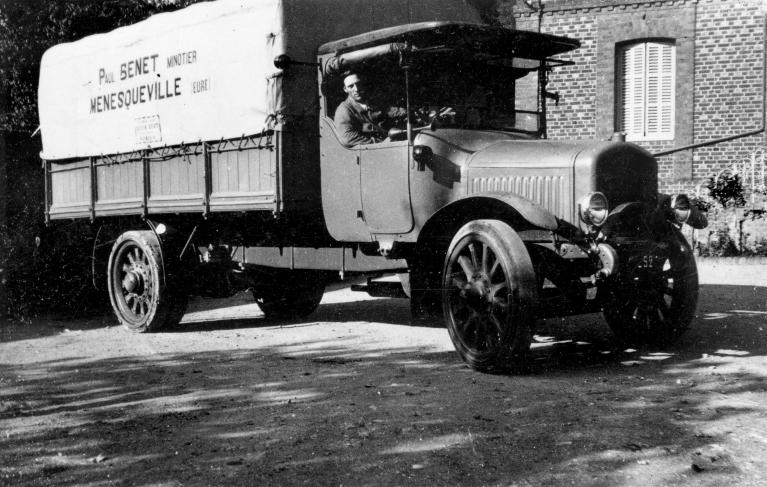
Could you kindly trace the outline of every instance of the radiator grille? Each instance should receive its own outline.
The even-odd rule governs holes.
[[[539,204],[558,217],[565,219],[568,215],[567,179],[563,176],[517,176],[515,177],[481,177],[473,178],[471,182],[471,193],[492,192],[500,192],[513,193],[531,200]]]

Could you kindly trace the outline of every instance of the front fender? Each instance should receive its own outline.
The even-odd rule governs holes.
[[[556,231],[558,227],[558,221],[556,217],[542,206],[526,198],[514,194],[504,193],[478,193],[453,201],[439,209],[431,216],[422,229],[419,235],[419,241],[423,241],[425,237],[449,230],[455,230],[469,220],[484,218],[499,219],[507,222],[517,230],[528,229],[539,229],[551,231]]]
[[[523,219],[535,227],[553,231],[558,228],[558,220],[554,215],[542,206],[529,199],[515,194],[507,193],[478,193],[466,198],[474,198],[478,197],[491,199],[506,205],[510,210],[517,213]]]

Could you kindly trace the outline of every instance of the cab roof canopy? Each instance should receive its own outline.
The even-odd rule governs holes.
[[[544,59],[579,48],[580,41],[565,37],[526,31],[512,30],[498,26],[461,22],[440,21],[415,23],[386,28],[326,43],[318,48],[318,55],[334,54],[339,56],[345,53],[391,44],[406,44],[412,49],[463,48],[493,56],[510,57],[519,57],[531,59]]]

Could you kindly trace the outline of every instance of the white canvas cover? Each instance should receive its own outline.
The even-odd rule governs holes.
[[[142,22],[51,48],[42,57],[39,90],[39,113],[43,146],[42,158],[50,160],[130,152],[141,149],[231,138],[260,133],[267,127],[267,119],[317,114],[316,69],[305,65],[292,67],[287,75],[274,67],[274,57],[285,52],[295,61],[314,62],[317,47],[322,43],[376,29],[426,20],[479,20],[479,14],[473,6],[479,0],[222,0],[200,3],[175,12],[156,15]]]
[[[273,63],[278,30],[278,0],[223,0],[216,2],[201,3],[177,12],[157,15],[134,25],[51,48],[43,55],[39,88],[39,112],[43,145],[43,158],[48,159],[126,152],[144,148],[195,142],[215,138],[230,138],[259,132],[264,128],[267,115],[280,109],[271,105],[278,97],[268,91],[280,86],[268,80],[278,73]]]

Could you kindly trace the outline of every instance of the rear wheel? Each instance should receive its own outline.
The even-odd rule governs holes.
[[[668,345],[680,337],[688,328],[695,314],[698,297],[698,275],[694,256],[691,248],[680,232],[676,231],[667,241],[662,243],[656,255],[642,257],[638,264],[619,275],[609,288],[605,289],[607,297],[603,306],[605,319],[621,344],[629,346],[654,345],[659,346]]]
[[[171,278],[172,274],[167,274],[159,241],[152,231],[129,231],[122,234],[113,245],[108,264],[108,290],[113,310],[120,323],[130,330],[136,332],[156,331],[178,323],[183,315],[187,301],[187,295],[181,291],[180,283]]]
[[[304,317],[315,311],[322,299],[327,281],[322,273],[312,271],[290,270],[283,270],[271,273],[268,285],[260,286],[252,292],[257,303],[268,319],[290,319]]]
[[[443,312],[451,339],[460,356],[471,368],[485,372],[501,372],[523,369],[525,358],[531,342],[531,329],[535,319],[534,308],[537,301],[536,277],[531,259],[523,241],[509,225],[499,220],[475,220],[463,226],[457,233],[449,246],[443,270],[442,295]]]

